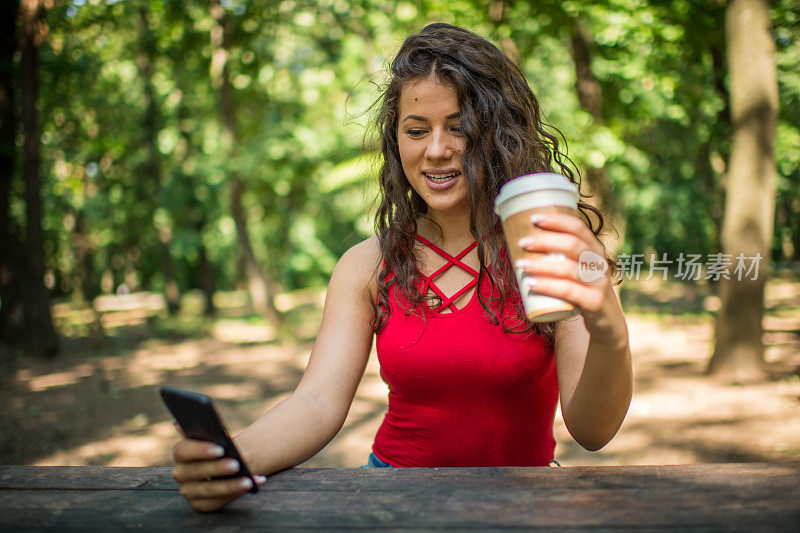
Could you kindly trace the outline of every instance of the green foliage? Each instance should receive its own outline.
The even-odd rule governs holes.
[[[406,35],[437,19],[467,26],[506,48],[512,44],[550,122],[563,132],[576,165],[605,167],[626,222],[625,252],[717,252],[730,132],[727,102],[723,3],[633,0],[512,2],[498,15],[488,1],[278,0],[222,0],[232,35],[227,59],[236,115],[235,155],[230,158],[212,74],[214,22],[206,2],[169,0],[90,1],[57,2],[47,15],[49,33],[41,54],[41,105],[48,265],[58,293],[75,294],[82,282],[108,293],[124,283],[134,288],[161,290],[165,282],[163,252],[158,243],[166,241],[183,290],[201,286],[201,254],[207,254],[220,290],[243,283],[235,225],[230,215],[228,176],[234,172],[244,180],[249,233],[261,264],[284,289],[324,285],[338,257],[350,246],[373,233],[370,209],[375,207],[377,150],[369,128],[387,63]],[[796,1],[782,0],[773,6],[781,111],[776,148],[778,187],[774,258],[794,260],[800,251],[800,75],[800,23]],[[591,69],[603,89],[603,121],[597,122],[578,104],[569,35],[579,24],[593,37]],[[148,103],[143,68],[150,61],[153,98]],[[148,119],[156,126],[154,144],[146,136]],[[23,216],[19,199],[12,208],[17,219]]]

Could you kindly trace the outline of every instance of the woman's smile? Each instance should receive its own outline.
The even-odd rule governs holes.
[[[453,186],[461,175],[460,171],[454,168],[446,168],[448,169],[423,170],[422,173],[428,181],[431,187],[437,190],[444,190]]]

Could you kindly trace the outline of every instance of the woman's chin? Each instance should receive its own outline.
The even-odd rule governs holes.
[[[428,209],[427,214],[429,215],[441,214],[449,216],[468,215],[469,213],[469,207],[466,200],[452,201],[437,201],[433,200],[427,202]]]

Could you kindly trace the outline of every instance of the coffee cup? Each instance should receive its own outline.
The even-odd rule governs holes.
[[[494,210],[501,218],[505,237],[513,265],[519,258],[537,259],[564,260],[563,254],[530,252],[519,246],[518,242],[522,237],[535,236],[540,230],[530,221],[533,214],[565,213],[577,216],[578,188],[563,175],[552,173],[537,173],[518,177],[503,185],[495,200]],[[572,316],[580,312],[578,308],[564,300],[536,293],[532,277],[521,269],[515,267],[515,273],[527,319],[532,322],[552,322]]]

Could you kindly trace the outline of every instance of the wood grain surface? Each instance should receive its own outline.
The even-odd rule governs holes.
[[[292,469],[273,475],[256,495],[248,495],[219,513],[196,514],[180,496],[169,468],[57,467],[0,466],[0,530],[117,530],[123,528],[160,529],[187,529],[212,528],[227,531],[262,529],[289,530],[501,530],[505,529],[618,530],[800,531],[800,463],[780,464],[723,464],[629,467],[383,469]]]

